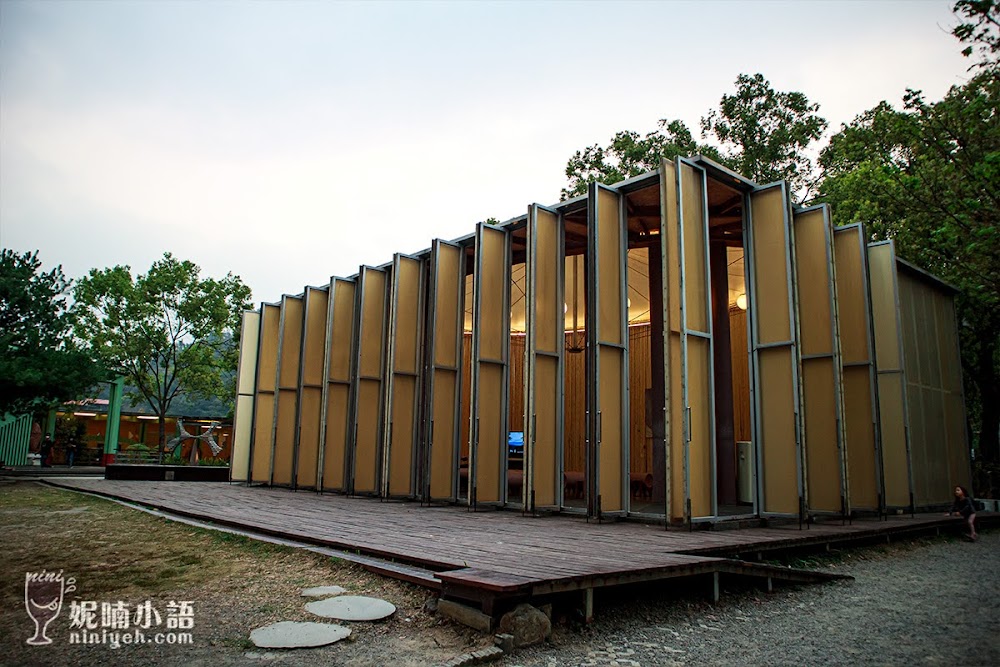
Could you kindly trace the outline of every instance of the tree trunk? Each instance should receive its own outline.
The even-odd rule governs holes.
[[[165,425],[165,414],[161,410],[158,415],[159,432],[158,443],[158,464],[163,465],[164,451],[166,442]]]

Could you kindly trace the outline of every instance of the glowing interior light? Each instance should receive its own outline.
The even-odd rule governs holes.
[[[736,306],[742,310],[747,310],[747,299],[745,294],[740,294],[736,299]]]

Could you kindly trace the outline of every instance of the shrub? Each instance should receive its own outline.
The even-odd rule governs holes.
[[[199,460],[198,465],[203,466],[229,466],[229,461],[225,459],[216,457],[207,457]]]

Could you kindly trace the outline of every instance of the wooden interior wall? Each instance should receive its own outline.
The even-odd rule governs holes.
[[[460,455],[463,466],[467,465],[469,453],[471,405],[471,380],[472,338],[471,332],[472,320],[472,303],[465,303],[466,310],[463,319],[464,325],[462,343],[462,377],[460,418],[459,431],[459,443]],[[473,273],[464,276],[464,294],[468,295],[472,293]]]
[[[526,337],[522,335],[515,335],[510,338],[510,391],[508,415],[509,430],[513,432],[525,430],[524,417],[524,362]]]
[[[734,433],[736,441],[752,441],[750,390],[749,353],[747,337],[747,312],[738,308],[731,308],[729,313],[730,321],[730,330],[733,395],[734,404],[733,413]]]
[[[565,423],[564,428],[564,463],[563,468],[565,472],[577,472],[583,474],[586,469],[586,362],[585,353],[581,352],[567,353],[565,357],[564,402]]]
[[[462,342],[462,376],[465,380],[462,385],[460,415],[459,434],[460,439],[459,445],[462,468],[468,465],[470,429],[471,401],[471,379],[472,339],[471,332],[464,332]]]
[[[647,426],[646,413],[646,393],[652,386],[651,349],[651,327],[647,325],[628,327],[629,345],[629,371],[630,399],[629,412],[630,444],[629,473],[648,474],[652,472],[653,458],[653,439],[651,429]]]
[[[524,414],[525,407],[524,392],[526,363],[525,359],[527,336],[519,333],[510,335],[508,354],[508,379],[509,383],[508,410],[507,422],[509,432],[525,431]],[[526,270],[524,263],[512,266],[512,276],[525,275]],[[512,309],[519,308],[526,309],[526,298],[520,298],[520,306],[512,306]],[[512,279],[511,290],[511,303],[515,300],[514,292],[516,288]],[[511,501],[518,501],[514,497]]]

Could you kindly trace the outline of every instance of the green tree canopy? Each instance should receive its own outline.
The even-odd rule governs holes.
[[[165,442],[164,420],[173,400],[183,391],[193,395],[224,397],[231,402],[233,373],[238,353],[238,335],[241,312],[249,306],[250,290],[238,277],[228,273],[223,279],[200,278],[200,267],[189,261],[181,261],[167,253],[144,274],[133,277],[130,267],[121,265],[102,270],[93,270],[77,284],[74,295],[82,310],[77,330],[109,367],[126,377],[134,392],[133,399],[146,401],[160,419],[160,450]]]
[[[810,146],[822,137],[828,126],[827,120],[818,115],[819,105],[811,102],[802,92],[782,92],[774,90],[766,79],[759,73],[754,75],[740,74],[736,81],[736,93],[723,95],[718,109],[710,111],[701,121],[703,136],[713,137],[719,144],[726,163],[737,172],[763,184],[780,180],[787,180],[792,191],[802,200],[807,199],[815,183],[814,164],[808,153]]]
[[[971,417],[976,417],[980,453],[990,461],[1000,458],[997,436],[1000,413],[1000,195],[1000,69],[986,60],[967,83],[952,87],[942,100],[930,103],[920,91],[907,91],[900,110],[885,102],[863,113],[834,136],[819,160],[824,172],[820,198],[833,204],[837,224],[863,220],[876,238],[894,238],[900,254],[956,285],[960,292],[958,300],[966,391]],[[974,4],[996,6],[991,3],[958,3],[955,9]]]
[[[37,252],[18,253],[4,248],[0,254],[0,415],[6,412],[20,412],[43,408],[77,398],[93,385],[106,378],[104,369],[85,351],[81,349],[72,335],[76,314],[67,303],[66,295],[70,285],[59,266],[47,272],[43,271]]]
[[[827,129],[827,121],[818,115],[819,105],[810,102],[802,92],[776,92],[761,74],[750,75],[742,74],[735,81],[736,91],[721,98],[719,108],[708,112],[701,120],[702,136],[708,143],[698,142],[683,121],[662,119],[658,124],[658,129],[645,135],[632,131],[623,131],[616,134],[607,146],[595,144],[575,153],[567,163],[566,174],[569,182],[562,192],[563,199],[585,193],[590,182],[614,183],[658,168],[661,159],[702,154],[762,183],[785,179],[802,199],[806,198],[815,181],[814,166],[808,151]]]
[[[710,146],[699,144],[683,121],[662,119],[658,122],[658,129],[643,136],[633,131],[622,131],[616,134],[606,148],[596,144],[575,152],[568,162],[565,172],[570,184],[562,190],[561,196],[563,200],[586,193],[590,182],[612,184],[659,168],[661,158],[672,159],[678,156],[686,156],[700,153],[716,159],[722,159],[717,150]]]
[[[953,28],[952,34],[968,46],[961,52],[967,57],[971,57],[978,51],[981,59],[969,69],[994,67],[1000,64],[1000,3],[996,0],[960,0],[952,7],[962,22]]]

